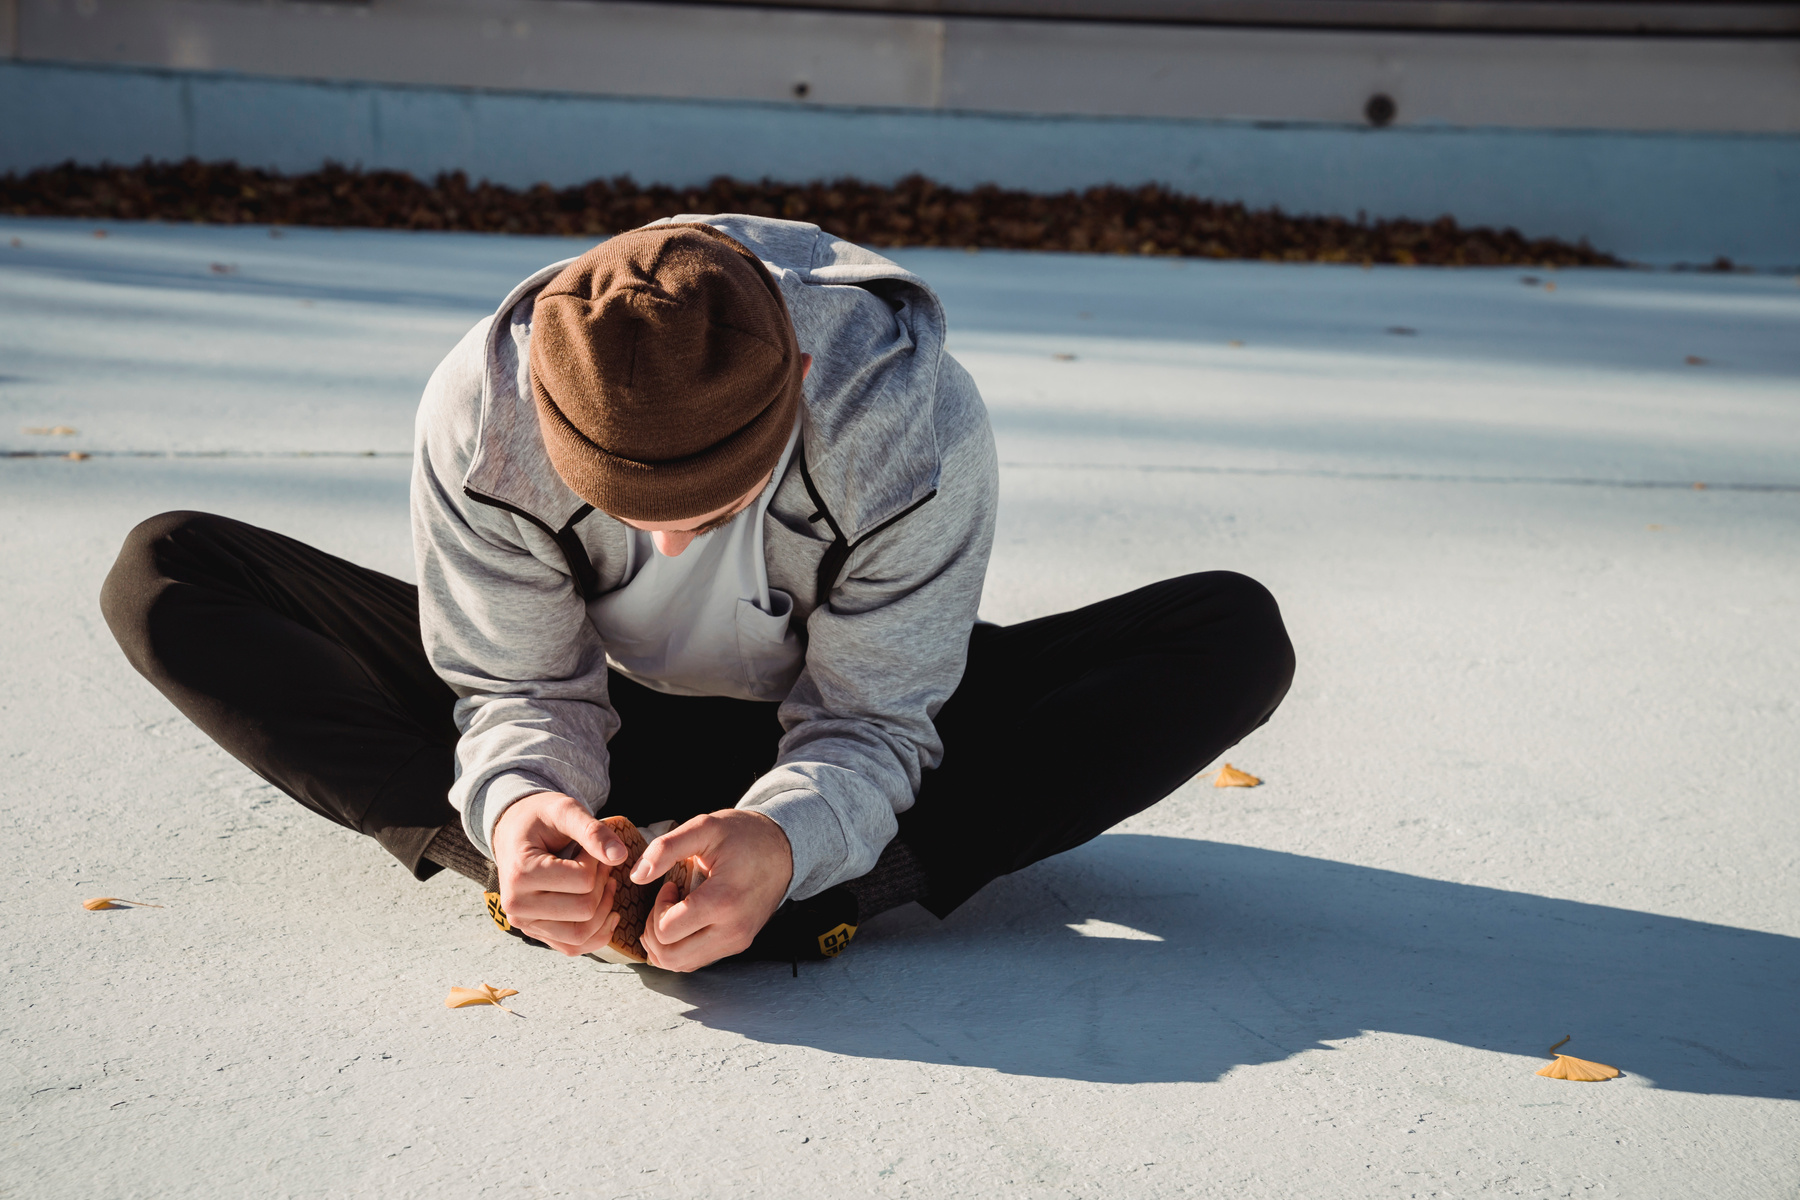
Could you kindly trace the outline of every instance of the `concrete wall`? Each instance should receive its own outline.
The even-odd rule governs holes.
[[[516,186],[627,174],[642,182],[696,184],[716,174],[798,180],[849,175],[886,182],[916,170],[957,186],[990,182],[1035,190],[1156,181],[1199,195],[1310,212],[1431,218],[1447,212],[1466,223],[1516,226],[1528,234],[1583,238],[1618,254],[1649,263],[1705,262],[1720,254],[1764,267],[1800,264],[1800,135],[1573,131],[1081,117],[1026,117],[979,113],[596,97],[276,80],[203,73],[0,63],[0,170],[21,170],[65,160],[129,162],[197,156],[298,171],[332,160],[430,175],[451,168]]]
[[[915,170],[956,185],[989,182],[1039,190],[1155,180],[1200,195],[1308,212],[1455,218],[1577,239],[1644,261],[1800,262],[1800,37],[1652,37],[1267,28],[876,13],[596,0],[0,0],[0,171],[61,162],[202,156],[304,171],[328,159],[430,174],[450,169],[517,185],[629,173],[641,182],[694,183],[717,174],[802,180],[844,175],[887,181]],[[1391,125],[1371,129],[1364,113],[1377,93],[1394,101]]]
[[[680,99],[746,100],[798,106],[866,106],[1058,115],[1358,123],[1376,92],[1393,98],[1396,125],[1800,133],[1800,38],[1649,37],[1324,30],[891,15],[601,0],[369,0],[312,4],[293,0],[0,0],[16,7],[16,57],[24,61],[218,71],[291,78]]]

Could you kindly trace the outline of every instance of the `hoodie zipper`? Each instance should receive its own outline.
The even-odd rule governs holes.
[[[854,543],[849,542],[828,510],[811,477],[804,455],[800,455],[800,467],[804,486],[816,510],[808,519],[809,524],[824,520],[834,536],[821,561],[816,579],[815,609],[825,607],[851,552],[875,536],[917,510],[938,495],[935,488],[910,505],[865,533]]]
[[[561,551],[569,568],[571,579],[578,593],[584,601],[590,602],[600,596],[599,576],[574,529],[576,525],[595,510],[592,504],[582,504],[560,530],[553,529],[549,524],[528,511],[494,497],[480,493],[465,485],[463,491],[471,500],[512,513],[529,521],[551,538]]]
[[[865,533],[853,543],[849,542],[822,499],[813,481],[804,455],[799,455],[799,464],[805,489],[816,510],[808,519],[811,524],[823,519],[833,534],[833,540],[822,557],[815,581],[815,608],[825,607],[852,552],[877,535],[919,509],[938,494],[935,489]],[[463,492],[471,499],[526,519],[552,539],[564,556],[575,588],[584,601],[592,601],[600,595],[599,576],[573,527],[596,510],[591,504],[583,504],[559,531],[528,511],[494,497],[483,494],[465,485]]]

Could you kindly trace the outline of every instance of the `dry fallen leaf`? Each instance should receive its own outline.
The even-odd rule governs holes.
[[[10,244],[12,248],[22,248],[23,244],[21,239],[17,237],[12,237],[10,240]]]
[[[1077,356],[1071,353],[1056,353],[1051,356],[1053,360],[1062,362],[1075,361]]]
[[[1547,1050],[1554,1057],[1554,1061],[1539,1069],[1536,1074],[1545,1077],[1588,1082],[1604,1081],[1618,1076],[1620,1072],[1616,1068],[1556,1053],[1560,1047],[1572,1040],[1572,1035],[1566,1035]]]
[[[76,461],[84,461],[91,457],[90,453],[79,451],[72,451],[64,456],[66,459]]]
[[[103,239],[109,236],[107,231],[103,229],[97,229],[93,231],[93,237]]]
[[[1547,292],[1555,292],[1557,287],[1556,282],[1552,281],[1544,284],[1544,289]]]
[[[514,989],[496,989],[484,982],[479,989],[452,987],[444,1002],[445,1008],[460,1008],[483,1005],[492,1005],[516,1016],[521,1016],[500,1002],[519,993]]]
[[[1557,1053],[1554,1061],[1537,1070],[1535,1074],[1550,1078],[1578,1081],[1593,1082],[1609,1080],[1620,1075],[1620,1071],[1613,1067]]]
[[[235,264],[216,262],[210,264],[211,272],[217,274],[228,274],[235,273],[237,268]]]
[[[132,907],[142,907],[163,908],[164,906],[112,897],[96,897],[83,902],[83,908],[90,911],[100,911],[117,908]]]
[[[1707,361],[1704,357],[1690,354],[1684,357],[1686,365],[1695,366],[1706,365]]]
[[[1237,769],[1226,762],[1218,773],[1212,786],[1219,787],[1254,787],[1261,784],[1261,779]]]
[[[66,425],[57,425],[48,427],[25,427],[24,432],[29,435],[46,436],[70,436],[77,435],[79,431]]]

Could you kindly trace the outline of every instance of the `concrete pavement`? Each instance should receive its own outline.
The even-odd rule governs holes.
[[[948,252],[898,254],[943,291],[957,353],[981,383],[1001,442],[1003,513],[983,614],[1003,623],[1057,610],[1178,572],[1227,566],[1262,578],[1281,600],[1301,659],[1294,692],[1272,723],[1227,756],[1267,781],[1255,790],[1214,790],[1206,775],[1110,836],[995,885],[942,924],[912,909],[871,921],[841,960],[671,976],[530,952],[492,930],[469,887],[447,876],[418,886],[373,846],[309,815],[214,748],[122,662],[93,599],[124,531],[151,512],[197,506],[265,524],[394,574],[410,577],[405,498],[411,408],[436,358],[520,276],[580,245],[508,238],[122,226],[0,220],[0,450],[46,456],[0,460],[0,799],[14,867],[7,882],[3,1191],[39,1195],[548,1194],[586,1196],[1792,1196],[1800,1185],[1800,1044],[1792,1000],[1800,980],[1800,684],[1800,288],[1792,277],[1374,270]],[[1620,1066],[1623,1079],[1591,1086],[1535,1077],[1549,1043],[1573,1033],[1565,1051]],[[441,1008],[450,985],[515,987],[520,1014]],[[86,913],[92,895],[121,895],[167,908]]]

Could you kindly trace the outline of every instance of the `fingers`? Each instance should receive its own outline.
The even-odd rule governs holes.
[[[586,953],[605,945],[610,939],[619,922],[619,914],[611,909],[617,888],[617,881],[609,877],[605,886],[596,898],[597,905],[591,914],[565,920],[542,916],[522,917],[509,913],[514,925],[523,932],[546,943],[568,955]],[[565,897],[554,897],[558,900],[572,899]]]
[[[563,893],[525,893],[506,908],[507,914],[514,923],[525,921],[546,921],[585,924],[602,914],[602,905],[597,894],[575,895]]]
[[[529,855],[506,865],[501,874],[503,896],[510,899],[538,892],[585,894],[593,892],[602,870],[584,850],[578,858],[564,859],[548,852]]]
[[[663,969],[675,971],[693,970],[696,966],[685,964],[689,955],[678,953],[659,936],[659,925],[668,908],[679,899],[678,892],[672,882],[665,881],[657,894],[640,940],[645,950],[647,960],[653,965]]]
[[[708,878],[685,898],[681,898],[671,883],[666,885],[658,900],[665,894],[669,895],[670,903],[653,909],[649,923],[655,924],[660,940],[671,945],[707,927],[730,919],[732,907],[728,886]]]
[[[592,954],[612,940],[612,933],[619,925],[619,914],[609,911],[606,918],[592,932],[582,927],[559,927],[553,924],[548,927],[524,928],[524,932],[534,937],[556,952],[574,957],[579,954]],[[575,930],[564,935],[563,930]]]
[[[622,864],[628,857],[628,851],[622,840],[606,826],[578,805],[571,803],[570,807],[557,810],[553,815],[551,823],[555,829],[576,842],[594,861],[610,865]]]
[[[684,901],[668,883],[659,891],[644,937],[647,954],[654,964],[670,970],[689,971],[745,949],[782,900],[792,876],[792,855],[785,832],[770,817],[750,810],[729,809],[697,817],[651,843],[632,873],[633,880],[643,884],[666,872],[675,863],[688,856],[698,858],[709,874]]]
[[[595,890],[598,864],[623,861],[623,847],[616,836],[599,824],[576,799],[561,793],[541,792],[524,797],[507,808],[496,827],[494,839],[495,858],[500,878],[502,900],[511,909],[531,892],[555,892],[581,895]]]
[[[692,819],[652,841],[631,872],[631,880],[643,885],[667,872],[674,864],[691,855],[707,856],[714,847],[719,822],[710,813]]]
[[[684,973],[698,970],[719,960],[740,952],[749,946],[750,938],[714,927],[672,946],[660,945],[653,947],[645,940],[646,953],[651,964],[665,970]]]
[[[548,921],[587,924],[605,916],[610,910],[618,882],[609,874],[601,876],[600,885],[579,893],[533,890],[528,887],[519,891],[509,900],[503,895],[502,901],[510,918],[516,923],[520,921]]]
[[[673,884],[666,882],[658,895],[642,939],[649,962],[663,969],[680,972],[690,972],[748,948],[756,930],[728,905],[716,898],[701,905],[694,904],[705,884],[683,901]],[[683,936],[672,936],[697,919],[702,922],[696,930]],[[680,923],[671,925],[671,916],[681,916]],[[717,919],[705,924],[707,914]]]
[[[543,850],[501,856],[498,865],[502,901],[509,911],[533,916],[529,907],[534,897],[544,894],[558,894],[570,897],[588,897],[593,895],[609,872],[596,864],[590,856],[577,848],[577,856],[568,860]],[[565,907],[560,915],[572,918],[578,915],[575,909]]]

